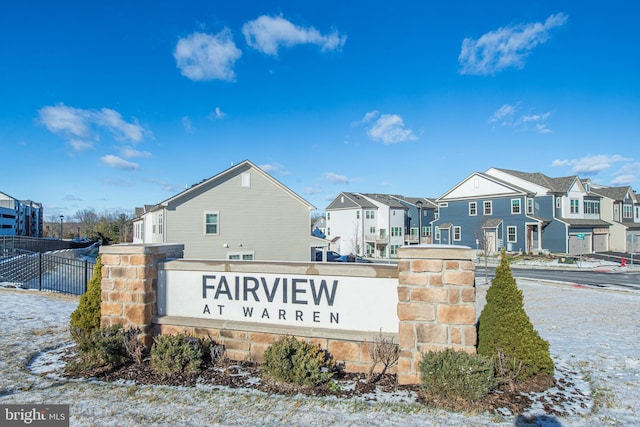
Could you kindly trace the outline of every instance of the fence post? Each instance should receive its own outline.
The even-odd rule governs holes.
[[[85,259],[84,262],[84,286],[83,293],[86,293],[88,289],[88,260]]]
[[[39,272],[38,270],[39,284],[39,291],[42,291],[42,279],[43,275],[42,260],[42,253],[40,252],[38,252],[38,266]]]

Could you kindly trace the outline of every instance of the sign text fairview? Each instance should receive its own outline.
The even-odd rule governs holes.
[[[239,275],[202,275],[202,298],[206,300],[211,299],[215,300],[215,304],[211,308],[207,302],[203,309],[203,314],[209,314],[213,311],[220,315],[224,315],[225,303],[240,302],[247,302],[242,308],[243,317],[248,318],[253,318],[254,312],[252,303],[257,303],[259,307],[255,314],[260,319],[287,320],[287,317],[298,322],[309,320],[315,323],[319,321],[321,315],[320,308],[333,307],[338,287],[338,280],[292,277]],[[328,315],[330,323],[339,323],[339,313],[332,312]],[[286,305],[294,305],[296,308],[287,313]],[[305,311],[302,306],[311,306],[305,320]]]

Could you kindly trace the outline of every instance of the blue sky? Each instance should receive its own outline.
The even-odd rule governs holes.
[[[0,6],[0,140],[0,192],[44,203],[46,218],[89,208],[101,211],[133,212],[133,207],[157,203],[248,158],[321,210],[341,191],[388,193],[429,197],[440,196],[472,172],[501,167],[556,176],[578,175],[606,185],[629,185],[640,192],[640,6],[636,2],[600,1],[477,2],[355,1],[281,1],[277,2],[167,1],[52,2],[24,0]]]

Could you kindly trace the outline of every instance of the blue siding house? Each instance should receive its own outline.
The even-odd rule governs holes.
[[[540,253],[544,250],[552,252],[576,254],[607,250],[609,223],[601,219],[599,213],[600,196],[592,191],[576,176],[552,178],[540,173],[529,173],[497,168],[491,168],[484,173],[474,172],[437,199],[439,218],[433,222],[434,243],[464,245],[493,254],[503,248],[509,251],[516,251]]]

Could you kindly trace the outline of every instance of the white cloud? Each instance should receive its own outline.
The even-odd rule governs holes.
[[[489,119],[489,123],[495,123],[500,122],[504,125],[512,122],[514,116],[517,109],[514,105],[505,104],[497,110],[493,114]]]
[[[133,171],[139,169],[139,165],[136,163],[130,162],[119,157],[114,155],[106,155],[101,157],[101,161],[108,166],[112,168]]]
[[[77,152],[83,151],[90,148],[93,148],[94,144],[92,141],[90,141],[79,139],[75,139],[75,138],[67,141],[68,144]]]
[[[231,32],[226,28],[215,35],[196,32],[184,38],[180,38],[175,48],[174,55],[177,65],[183,76],[195,81],[217,80],[235,81],[233,66],[240,57],[242,53],[233,42]]]
[[[46,106],[39,110],[39,120],[53,133],[60,133],[85,138],[90,136],[90,111],[66,106],[62,103],[55,106]]]
[[[635,175],[619,175],[614,179],[612,180],[610,184],[614,186],[625,186],[630,185],[639,177]]]
[[[492,124],[496,123],[501,126],[514,127],[519,127],[527,131],[531,126],[540,133],[552,133],[551,129],[548,129],[547,120],[551,115],[550,111],[540,114],[528,114],[521,115],[517,114],[519,107],[519,103],[515,105],[504,104],[489,117],[488,123]]]
[[[312,44],[320,46],[323,52],[341,49],[344,45],[347,37],[334,30],[329,34],[324,35],[312,27],[300,27],[279,16],[274,17],[263,15],[252,21],[247,22],[243,26],[242,31],[249,46],[265,54],[277,57],[278,51],[281,47],[290,47],[301,44]]]
[[[121,140],[129,140],[133,142],[139,142],[142,140],[146,130],[136,123],[129,123],[124,120],[119,112],[108,108],[103,108],[99,111],[95,111],[91,113],[93,122],[97,125],[105,128],[111,132],[116,139]]]
[[[640,162],[634,162],[634,159],[622,156],[623,155],[599,155],[587,156],[577,159],[557,159],[552,162],[552,166],[557,167],[570,167],[574,174],[586,176],[595,176],[601,174],[609,173],[609,185],[616,186],[623,186],[632,185],[640,179]],[[605,179],[601,177],[598,181],[604,181]]]
[[[218,107],[216,107],[214,111],[210,113],[209,112],[208,118],[211,120],[220,120],[225,118],[227,114],[224,112]]]
[[[349,183],[349,179],[346,176],[337,174],[331,172],[327,172],[323,174],[324,178],[333,184],[345,184]]]
[[[458,60],[461,67],[460,74],[481,75],[489,75],[510,67],[522,68],[526,57],[537,46],[546,42],[550,37],[551,30],[564,25],[568,19],[567,15],[560,13],[548,17],[544,23],[539,22],[520,24],[509,27],[502,27],[495,31],[488,32],[477,39],[467,38],[463,40],[460,54]]]
[[[151,153],[146,151],[140,151],[129,147],[126,147],[121,150],[122,157],[131,158],[139,157],[146,158],[151,157]]]
[[[63,136],[68,144],[76,151],[81,151],[93,147],[100,138],[100,131],[107,131],[116,139],[120,141],[129,141],[135,143],[141,142],[147,134],[151,136],[151,132],[140,125],[136,121],[128,122],[124,120],[119,112],[108,108],[103,108],[99,110],[89,109],[80,109],[67,106],[61,103],[55,106],[46,106],[39,110],[39,120],[51,132]]]
[[[284,166],[282,164],[274,163],[272,164],[264,164],[259,166],[261,169],[270,174],[272,174],[277,173],[281,175],[287,175],[289,174],[286,170]]]
[[[386,145],[412,140],[416,140],[417,138],[410,129],[405,129],[403,120],[399,115],[389,114],[381,114],[376,110],[366,113],[361,123],[369,123],[373,122],[367,130],[368,136],[375,141],[381,141]]]

